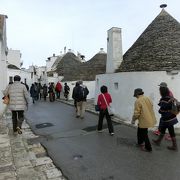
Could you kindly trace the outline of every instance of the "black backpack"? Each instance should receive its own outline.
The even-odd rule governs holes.
[[[87,88],[80,86],[79,89],[78,95],[78,99],[81,100],[86,99],[86,97],[88,93],[87,92]]]

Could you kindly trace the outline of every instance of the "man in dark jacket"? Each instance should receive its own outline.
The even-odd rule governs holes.
[[[83,86],[83,81],[79,81],[79,84],[76,89],[74,93],[74,98],[76,99],[77,107],[77,113],[76,117],[79,118],[79,116],[82,120],[84,117],[84,115],[86,106],[86,102],[87,96],[89,93],[89,92],[88,88],[84,85]]]

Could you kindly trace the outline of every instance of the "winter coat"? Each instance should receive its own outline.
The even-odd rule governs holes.
[[[62,86],[60,82],[59,81],[56,85],[56,89],[55,87],[56,92],[61,92],[62,88]]]
[[[87,97],[87,96],[89,93],[89,92],[88,88],[84,85],[78,85],[75,89],[73,97],[74,97],[74,100],[75,98],[77,102],[86,101]],[[83,92],[83,96],[82,94]]]
[[[172,101],[169,100],[173,97],[165,96],[167,97],[162,97],[160,100],[158,105],[160,106],[159,112],[161,115],[160,123],[160,127],[168,127],[173,125],[177,123],[178,123],[178,121],[175,114],[171,113],[171,111],[170,111],[172,108]]]
[[[100,109],[104,110],[107,109],[107,106],[106,104],[107,101],[108,106],[111,102],[112,104],[112,99],[110,94],[108,93],[104,93],[102,96],[102,94],[99,95],[98,98],[97,104],[99,105]],[[104,95],[104,97],[103,98],[103,96]],[[105,100],[106,99],[106,102],[105,101]],[[105,99],[104,99],[104,98],[105,97],[105,98]]]
[[[156,123],[156,119],[155,114],[153,108],[153,104],[151,100],[147,97],[143,95],[140,95],[136,100],[134,106],[134,111],[133,120],[137,120],[139,121],[138,126],[140,128],[147,128],[154,127],[154,126]]]
[[[13,111],[22,110],[26,110],[29,102],[29,94],[27,90],[25,85],[20,83],[19,81],[15,81],[13,84],[9,85],[8,86],[4,92],[4,95],[9,95],[9,97],[10,101],[8,106],[10,110],[15,110]]]
[[[30,88],[30,94],[32,98],[38,97],[36,96],[38,95],[37,88],[35,88],[35,85],[32,85]]]
[[[47,96],[48,92],[47,94],[48,90],[47,91],[48,88],[45,84],[43,87],[43,95]]]

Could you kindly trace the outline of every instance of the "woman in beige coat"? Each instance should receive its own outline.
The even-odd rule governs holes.
[[[150,152],[152,151],[151,143],[150,143],[148,135],[148,128],[152,127],[156,124],[156,120],[155,115],[153,108],[153,104],[151,100],[147,97],[143,95],[144,93],[142,89],[139,88],[134,90],[134,97],[136,97],[137,98],[135,102],[134,108],[134,112],[131,123],[134,124],[137,119],[138,121],[137,140],[138,141],[137,143],[141,148],[143,150]],[[143,143],[145,143],[145,148],[143,144]]]
[[[16,75],[15,77],[14,75],[14,83],[9,85],[8,86],[4,92],[4,95],[9,97],[10,101],[9,100],[8,108],[12,111],[12,115],[13,131],[15,132],[19,132],[17,133],[22,134],[21,127],[24,120],[24,111],[28,109],[27,108],[29,101],[29,94],[27,90],[25,85],[23,84],[21,84],[20,80],[21,80],[20,76]]]

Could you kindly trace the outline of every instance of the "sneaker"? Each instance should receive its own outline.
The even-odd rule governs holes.
[[[18,134],[22,134],[22,131],[20,127],[17,127],[17,132]]]
[[[140,148],[145,146],[143,143],[141,144],[136,143],[135,146]]]
[[[84,119],[84,117],[79,117],[82,119]]]
[[[81,116],[77,115],[76,118],[79,118]]]
[[[18,134],[17,130],[16,132],[15,130],[13,133],[14,136],[17,136]]]
[[[145,146],[141,146],[141,151],[148,152],[152,152],[152,148],[150,149],[146,149]]]
[[[99,132],[97,133],[102,133],[104,131],[100,130],[96,130]]]
[[[113,132],[109,134],[112,136],[115,134]]]

